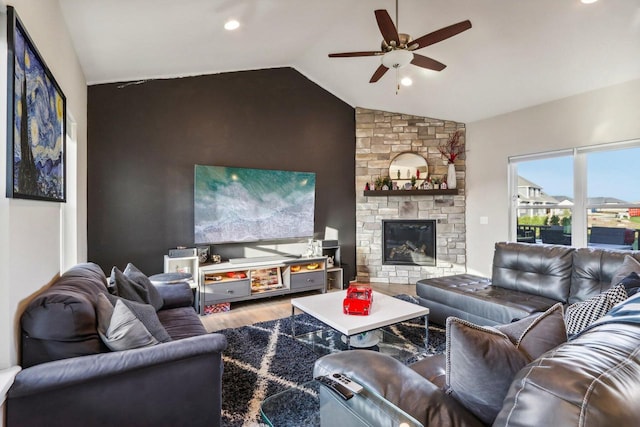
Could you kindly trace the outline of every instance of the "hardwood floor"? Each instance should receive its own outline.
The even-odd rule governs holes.
[[[292,297],[294,298],[318,293],[318,291],[313,291],[306,293],[301,293],[285,296],[268,298],[257,300],[232,303],[230,312],[217,313],[200,317],[201,320],[208,332],[212,332],[228,328],[234,328],[270,320],[286,317],[291,315],[291,306],[290,301]],[[406,294],[415,296],[415,284],[411,285],[399,284],[386,284],[374,283],[370,285],[375,290],[388,295]],[[333,289],[329,292],[337,290]]]

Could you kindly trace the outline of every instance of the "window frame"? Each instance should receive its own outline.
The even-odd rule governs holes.
[[[588,204],[588,187],[587,176],[588,170],[587,157],[588,153],[640,148],[640,139],[630,140],[564,149],[545,152],[514,156],[508,157],[508,181],[507,185],[509,205],[509,224],[508,233],[510,241],[517,241],[518,203],[518,163],[567,156],[571,156],[573,160],[573,205],[570,209],[572,218],[571,245],[577,247],[588,247],[588,210],[606,207],[611,208],[611,205],[593,204]],[[640,208],[640,202],[636,203],[631,202],[623,204],[616,204],[615,208],[630,208],[635,207]],[[567,209],[567,207],[556,204],[548,204],[544,208],[553,209]]]

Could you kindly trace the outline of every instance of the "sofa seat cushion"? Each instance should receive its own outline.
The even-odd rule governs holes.
[[[158,311],[157,314],[160,321],[165,328],[171,339],[176,340],[206,334],[207,332],[195,310],[190,306],[188,307],[180,307]]]
[[[492,286],[488,279],[468,274],[463,274],[438,278],[424,279],[417,282],[416,289],[417,294],[424,300],[436,302],[480,318],[489,319],[495,323],[501,324],[525,317],[536,312],[543,312],[559,301],[541,296],[519,291]]]

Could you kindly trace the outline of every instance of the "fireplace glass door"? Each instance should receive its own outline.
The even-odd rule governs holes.
[[[388,265],[411,265],[436,266],[436,220],[382,220],[382,226],[383,264]]]

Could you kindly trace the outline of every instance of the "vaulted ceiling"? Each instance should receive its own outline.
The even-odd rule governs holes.
[[[469,19],[473,28],[441,42],[421,49],[417,52],[448,65],[443,71],[435,72],[410,65],[399,70],[397,75],[411,77],[414,85],[397,89],[396,73],[391,69],[375,84],[368,81],[380,63],[380,57],[328,58],[328,53],[379,50],[382,39],[374,14],[375,9],[385,9],[396,22],[396,0],[58,0],[89,84],[197,75],[290,66],[352,106],[469,122],[603,87],[640,78],[640,2],[636,0],[603,0],[586,6],[577,0],[398,0],[399,32],[410,34],[414,39],[450,24]],[[242,24],[236,31],[224,31],[223,24],[232,17]]]

